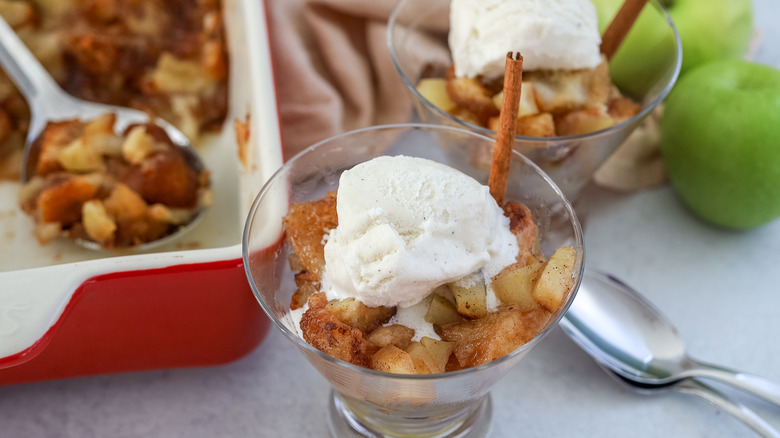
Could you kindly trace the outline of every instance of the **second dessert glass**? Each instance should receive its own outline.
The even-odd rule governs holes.
[[[646,5],[644,13],[656,24],[658,46],[648,45],[648,53],[617,53],[614,59],[631,56],[636,58],[651,57],[654,61],[655,69],[639,72],[632,77],[632,83],[617,84],[623,93],[641,105],[640,111],[633,117],[609,128],[586,134],[543,138],[539,137],[515,136],[514,148],[535,162],[554,180],[568,198],[573,201],[595,172],[652,110],[658,106],[672,88],[678,76],[682,60],[682,49],[679,36],[670,17],[657,1],[652,0]],[[449,29],[450,2],[442,0],[398,0],[390,18],[387,35],[387,41],[393,64],[412,95],[420,119],[425,122],[461,127],[494,138],[497,132],[464,121],[437,107],[423,96],[416,88],[420,80],[429,77],[444,78],[446,70],[452,63],[447,41]]]
[[[285,239],[282,218],[287,214],[290,203],[314,200],[337,188],[340,174],[355,165],[381,155],[406,155],[427,158],[449,165],[486,184],[490,162],[483,159],[490,155],[495,142],[490,138],[457,128],[417,124],[404,124],[373,127],[346,133],[314,145],[288,161],[263,187],[251,208],[244,232],[243,255],[245,270],[255,296],[272,321],[332,385],[328,422],[331,434],[337,437],[363,436],[378,437],[404,436],[427,437],[481,437],[489,432],[491,412],[490,388],[557,324],[573,300],[580,282],[583,266],[583,252],[581,228],[572,207],[552,181],[533,163],[518,153],[513,153],[506,200],[523,202],[529,207],[539,228],[542,250],[548,256],[560,246],[571,246],[576,250],[575,279],[561,307],[549,325],[537,336],[514,352],[483,365],[458,371],[427,375],[390,374],[356,366],[334,358],[312,347],[299,336],[290,314],[290,299],[296,288],[288,260],[291,250]]]

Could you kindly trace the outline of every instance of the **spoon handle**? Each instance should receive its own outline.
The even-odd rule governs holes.
[[[676,385],[675,389],[681,392],[696,396],[701,398],[725,411],[741,421],[760,435],[766,438],[780,438],[780,433],[752,410],[741,404],[733,402],[725,395],[715,389],[696,380],[688,378],[681,381]]]
[[[730,369],[724,367],[695,360],[691,360],[692,364],[686,375],[712,379],[719,381],[766,400],[780,407],[780,384],[752,374]]]
[[[49,74],[4,19],[0,16],[0,64],[24,96],[30,105],[40,101],[43,96],[60,91],[59,87]]]

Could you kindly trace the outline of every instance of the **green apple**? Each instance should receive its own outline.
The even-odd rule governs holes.
[[[691,210],[709,222],[731,228],[744,229],[760,226],[780,216],[780,70],[767,66],[740,60],[729,59],[709,62],[693,69],[680,79],[666,100],[665,110],[660,123],[660,146],[665,167],[674,188]]]
[[[748,48],[753,35],[753,21],[751,0],[666,0],[662,2],[668,11],[680,35],[683,48],[683,61],[681,74],[700,64],[713,60],[728,58],[743,58]]]
[[[712,60],[726,58],[742,58],[746,52],[753,34],[753,25],[751,0],[658,0],[660,4],[667,10],[679,33],[683,49],[682,74],[697,65]],[[653,4],[647,4],[611,62],[610,71],[615,82],[621,88],[636,92],[652,83],[654,75],[658,74],[658,59],[669,59],[669,51],[674,51],[674,41],[663,16]],[[624,0],[592,0],[598,11],[599,25],[602,33],[614,16]]]

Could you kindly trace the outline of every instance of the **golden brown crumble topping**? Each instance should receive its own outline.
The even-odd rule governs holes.
[[[226,116],[228,63],[220,0],[0,0],[0,12],[61,86],[71,94],[88,100],[136,108],[170,121],[180,129],[192,140],[197,140],[201,133],[220,129]],[[29,117],[26,104],[5,75],[0,71],[0,161],[19,160]],[[1,174],[0,178],[17,179],[19,174],[12,165],[11,170]]]

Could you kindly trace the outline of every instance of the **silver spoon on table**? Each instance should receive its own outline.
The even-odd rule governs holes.
[[[672,323],[654,306],[633,289],[613,277],[596,271],[586,270],[576,299],[560,323],[562,329],[602,367],[607,373],[624,386],[645,395],[654,395],[672,390],[700,397],[735,417],[765,438],[780,438],[780,433],[754,412],[743,405],[732,401],[727,396],[697,379],[709,377],[727,383],[777,404],[780,386],[766,379],[693,360],[685,352],[684,344]]]
[[[129,108],[90,102],[75,97],[65,92],[54,80],[2,17],[0,17],[0,65],[15,84],[25,98],[30,108],[31,118],[25,143],[24,160],[22,171],[22,182],[28,181],[33,175],[36,161],[33,144],[43,131],[48,122],[78,119],[87,121],[108,113],[116,114],[115,129],[122,133],[129,125],[147,123],[151,121],[163,129],[175,145],[179,147],[188,165],[198,172],[205,169],[203,162],[184,134],[168,122],[158,118],[151,120],[149,115],[141,111]],[[168,242],[193,226],[205,213],[206,207],[201,207],[195,217],[186,225],[181,227],[174,233],[157,240],[136,246],[133,250],[143,250]],[[82,240],[77,243],[92,249],[102,249],[96,242]]]
[[[691,395],[698,397],[727,412],[765,438],[780,438],[780,433],[752,410],[740,403],[732,401],[728,396],[694,378],[687,378],[664,384],[644,384],[634,381],[616,373],[603,364],[599,363],[603,370],[623,387],[643,395],[659,395],[674,391]]]
[[[683,341],[674,325],[654,306],[629,286],[607,274],[586,270],[576,299],[560,323],[564,331],[587,352],[601,363],[628,379],[645,384],[662,385],[692,377],[717,380],[780,406],[780,384],[758,376],[697,360],[688,355]]]

